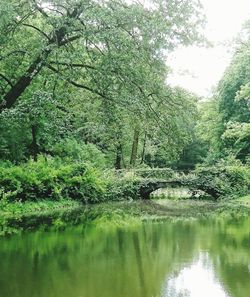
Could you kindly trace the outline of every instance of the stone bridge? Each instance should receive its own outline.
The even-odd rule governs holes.
[[[217,199],[220,195],[220,193],[216,189],[211,186],[207,184],[202,184],[197,181],[193,181],[195,180],[193,179],[188,180],[188,176],[184,178],[186,179],[172,179],[166,180],[158,179],[160,180],[155,179],[151,180],[150,179],[146,179],[142,181],[141,182],[139,190],[139,194],[141,199],[149,199],[151,193],[159,189],[169,188],[170,187],[172,188],[185,187],[189,188],[191,192],[195,193],[199,191],[201,191],[211,196],[215,199]]]
[[[132,181],[134,177],[137,182],[137,195],[139,195],[141,199],[150,199],[150,194],[158,189],[184,187],[188,188],[191,192],[196,193],[197,191],[201,191],[211,196],[216,199],[221,195],[220,191],[213,185],[212,181],[203,179],[202,176],[198,176],[195,172],[191,171],[185,172],[168,168],[148,168],[142,169],[118,170],[114,172],[118,177],[132,179]]]

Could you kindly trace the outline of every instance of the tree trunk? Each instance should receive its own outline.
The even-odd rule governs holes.
[[[67,34],[67,23],[55,30],[45,35],[52,36],[44,46],[41,50],[40,54],[37,57],[31,64],[24,74],[23,74],[5,95],[4,95],[0,104],[0,113],[7,108],[11,108],[26,89],[31,83],[33,79],[41,70],[45,64],[48,57],[51,52],[57,47],[54,46],[60,47],[69,43],[74,40],[79,38],[79,35],[68,37],[65,41],[64,39]],[[70,15],[67,16],[72,19],[76,19],[81,13],[83,8],[77,4]]]
[[[30,85],[33,79],[40,71],[44,65],[46,60],[48,56],[51,51],[50,49],[45,49],[47,50],[43,50],[41,54],[36,58],[27,70],[24,75],[21,76],[18,80],[7,93],[3,98],[3,104],[0,105],[0,112],[7,108],[11,108],[29,85]]]
[[[33,125],[31,126],[32,132],[32,142],[30,146],[31,153],[33,157],[34,161],[37,161],[37,157],[39,153],[39,145],[37,143],[37,133],[38,129],[37,125]]]
[[[132,148],[130,160],[130,164],[133,168],[134,167],[136,162],[138,149],[139,140],[139,136],[140,130],[138,125],[137,125],[134,130],[134,134]]]
[[[120,142],[119,142],[116,149],[116,153],[115,168],[116,170],[120,170],[122,167],[122,146]]]
[[[143,164],[145,159],[146,146],[147,138],[147,132],[145,132],[144,137],[143,144],[143,148],[141,158],[141,163],[139,164]]]

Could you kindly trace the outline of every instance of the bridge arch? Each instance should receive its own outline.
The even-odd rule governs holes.
[[[141,183],[139,190],[139,194],[141,199],[150,199],[150,194],[155,191],[159,189],[171,187],[185,187],[189,188],[194,191],[201,191],[207,194],[216,199],[218,198],[220,194],[214,188],[203,185],[198,184],[196,185],[192,184],[191,186],[188,180],[184,181],[178,180],[156,180],[152,181],[148,180]]]

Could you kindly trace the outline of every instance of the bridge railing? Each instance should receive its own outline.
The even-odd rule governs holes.
[[[130,169],[110,170],[106,173],[110,173],[113,174],[118,177],[125,178],[135,178],[137,177],[145,179],[169,179],[178,178],[185,174],[181,171],[173,170],[170,168],[136,168],[134,169]]]

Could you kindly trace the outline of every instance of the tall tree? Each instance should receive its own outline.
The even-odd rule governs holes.
[[[249,130],[250,122],[250,107],[249,103],[250,89],[250,29],[250,22],[247,22],[239,37],[231,63],[226,70],[215,91],[213,100],[202,104],[201,113],[201,118],[198,125],[198,130],[201,138],[207,145],[209,152],[208,159],[212,162],[224,157],[232,155],[245,163],[250,155],[250,134]]]
[[[0,47],[1,85],[1,111],[12,106],[26,93],[28,88],[36,81],[38,76],[57,76],[60,80],[64,80],[76,87],[84,89],[107,100],[125,101],[131,103],[132,97],[127,95],[129,89],[134,96],[143,93],[147,96],[151,94],[154,86],[150,81],[157,73],[165,71],[162,63],[164,50],[168,52],[180,44],[190,44],[198,39],[198,28],[201,22],[199,1],[194,0],[190,1],[166,0],[149,1],[147,6],[143,5],[136,1],[131,2],[110,0],[104,1],[80,0],[63,1],[55,0],[46,1],[30,0],[5,0],[1,2],[2,16],[7,11],[7,16],[1,17],[1,42]],[[125,89],[127,96],[123,95]]]

